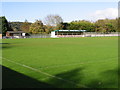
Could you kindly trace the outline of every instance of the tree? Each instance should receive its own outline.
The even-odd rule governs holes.
[[[107,23],[105,29],[106,27],[106,33],[111,32],[116,32],[115,28],[114,27],[111,23]]]
[[[118,32],[120,32],[120,16],[118,19]]]
[[[69,24],[67,23],[63,23],[63,22],[59,24],[57,24],[56,29],[59,30],[67,30],[69,26]]]
[[[45,31],[48,35],[51,31],[55,30],[55,26],[44,25]]]
[[[49,16],[45,17],[45,21],[44,21],[46,25],[55,26],[63,22],[63,19],[58,15],[47,15]]]
[[[120,19],[116,18],[117,19],[111,19],[110,22],[112,25],[114,30],[112,30],[117,32],[118,30],[118,26],[120,26],[120,24],[118,24],[118,20]]]
[[[86,30],[90,32],[92,31],[92,33],[95,29],[93,28],[95,27],[94,23],[88,22],[90,21],[81,20],[79,21],[73,21],[69,23],[69,25],[68,29],[75,30]]]
[[[118,24],[117,23],[117,19],[102,19],[104,20],[99,20],[95,22],[96,30],[96,32],[100,32],[104,33],[115,32],[117,31]]]
[[[6,18],[4,17],[6,16],[2,16],[1,18],[0,16],[0,34],[1,32],[3,36],[5,36],[7,31],[12,31],[11,27],[10,27]]]
[[[45,32],[44,26],[42,22],[43,21],[37,20],[36,21],[36,22],[30,25],[30,30],[28,31],[34,34],[41,33]]]
[[[29,31],[29,30],[31,23],[29,23],[26,19],[25,22],[23,22],[20,28],[21,28],[21,30],[28,33]]]
[[[12,31],[21,31],[21,24],[22,26],[23,22],[16,21],[18,22],[9,22],[9,26],[14,30]]]

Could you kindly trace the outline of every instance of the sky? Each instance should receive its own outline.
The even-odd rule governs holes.
[[[77,20],[84,20],[95,21],[99,19],[104,19],[106,18],[113,19],[117,17],[118,17],[118,2],[2,2],[2,11],[0,12],[0,16],[4,16],[6,17],[8,21],[22,21],[22,23],[26,19],[30,22],[35,22],[36,19],[42,20],[44,23],[44,19],[47,15],[54,14],[52,15],[57,15],[61,16],[64,22],[69,22]]]

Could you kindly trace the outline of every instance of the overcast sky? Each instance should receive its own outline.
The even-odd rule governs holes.
[[[113,19],[117,17],[118,17],[118,2],[2,2],[2,12],[0,12],[1,16],[7,16],[5,17],[9,20],[7,21],[25,21],[25,19],[26,19],[31,22],[33,22],[37,19],[44,21],[44,19],[47,15],[52,14],[57,14],[61,16],[63,18],[64,22],[70,22],[74,20],[87,20],[94,21],[99,19],[110,18],[108,19]]]

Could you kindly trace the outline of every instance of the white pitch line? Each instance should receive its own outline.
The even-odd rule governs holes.
[[[81,63],[81,65],[85,63],[83,63],[77,62],[79,63],[67,64],[55,65],[51,66],[43,67],[39,69],[46,69],[57,68],[57,67],[60,68],[58,67],[69,66],[80,65]]]
[[[56,76],[50,74],[37,69],[24,64],[21,64],[16,62],[12,60],[10,60],[6,58],[2,58],[4,57],[1,58],[7,61],[11,62],[20,66],[23,66],[24,67],[32,70],[40,73],[45,75],[49,77],[55,78],[59,80],[62,80],[69,83],[82,87],[87,88],[89,88],[84,85],[81,85],[69,80],[64,79],[60,77]]]
[[[75,84],[78,86],[81,86],[86,88],[86,86],[84,85],[80,85],[75,83],[75,82],[63,79],[63,78],[52,75],[42,71],[29,66],[15,62],[11,60],[7,59],[7,60],[11,62],[19,65],[30,69],[43,74],[48,75],[46,76],[57,78],[57,79],[66,81],[70,83]],[[50,66],[41,68],[39,69],[47,69],[60,67],[67,66],[77,65],[81,64],[85,64],[94,63],[90,61],[91,62],[83,63],[79,63],[81,62],[71,64],[61,65]],[[100,61],[97,63],[101,62],[104,62],[108,60],[111,60],[119,57],[112,57],[114,58],[110,58],[106,60],[106,58],[104,61]],[[2,58],[4,59],[5,59],[7,58]],[[0,57],[1,58],[3,57]]]
[[[81,62],[75,62],[71,64],[67,64],[55,65],[45,67],[39,68],[42,69],[52,69],[50,68],[54,69],[52,68],[57,68],[65,66],[69,66],[80,65],[93,63],[95,62],[89,61],[85,63]],[[100,63],[103,62],[117,58],[118,57],[113,57],[115,58],[110,58],[106,60],[98,61],[96,62]]]

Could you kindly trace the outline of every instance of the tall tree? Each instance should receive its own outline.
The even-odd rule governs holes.
[[[118,25],[117,23],[118,27],[118,32],[120,32],[120,16],[118,19]]]
[[[48,35],[50,32],[55,30],[55,26],[45,25],[44,24],[45,31]]]
[[[74,30],[86,30],[90,32],[92,31],[93,33],[94,29],[94,23],[92,23],[88,21],[82,20],[78,20],[80,21],[73,21],[69,23],[70,25],[69,24],[69,29]]]
[[[5,36],[7,31],[12,31],[11,27],[10,27],[6,18],[4,17],[6,16],[2,16],[1,18],[0,16],[0,32],[1,32],[3,36]]]
[[[23,22],[16,21],[18,22],[9,22],[9,24],[13,30],[14,31],[21,31],[21,24],[22,26]]]
[[[28,33],[29,31],[29,30],[31,23],[29,23],[26,19],[25,22],[23,22],[20,28],[21,28],[21,30]]]
[[[117,19],[102,19],[104,20],[99,20],[95,22],[96,30],[96,32],[108,33],[111,32],[116,32],[117,30],[118,25],[117,24]]]
[[[57,24],[56,29],[58,30],[62,29],[60,30],[67,30],[69,26],[69,24],[67,23],[63,23],[63,22],[59,24]]]
[[[42,22],[43,21],[37,20],[36,21],[36,22],[32,24],[31,24],[29,32],[34,33],[32,34],[43,33],[45,32],[44,26]]]
[[[59,24],[64,21],[63,20],[59,15],[48,15],[47,18],[46,16],[44,21],[46,25],[55,26],[58,24]]]

